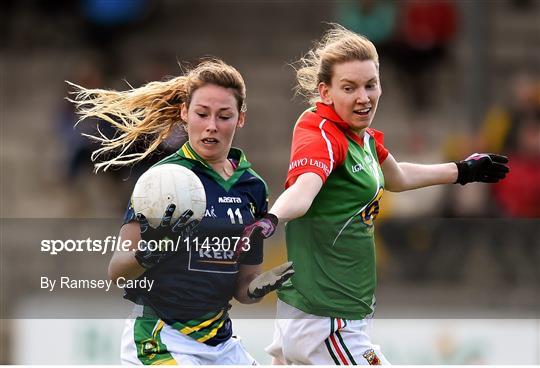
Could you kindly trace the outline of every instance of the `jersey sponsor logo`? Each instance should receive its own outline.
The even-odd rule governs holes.
[[[318,168],[323,170],[323,171],[327,176],[330,175],[330,170],[327,164],[318,160],[314,159],[302,158],[291,162],[289,166],[289,171],[290,171],[299,167],[308,166],[314,166]]]
[[[237,260],[236,260],[233,248],[229,249],[220,249],[219,245],[204,241],[200,244],[194,246],[194,244],[190,245],[189,253],[188,270],[193,271],[230,274],[237,273],[239,269]]]
[[[242,203],[242,201],[240,197],[219,197],[218,199],[218,203]]]
[[[351,167],[352,172],[355,173],[359,172],[363,170],[364,170],[364,168],[362,164],[360,163],[357,164]]]
[[[370,227],[373,226],[373,222],[379,213],[379,203],[382,197],[384,190],[383,188],[379,188],[378,192],[374,198],[366,207],[360,214],[361,219],[363,223]]]
[[[208,217],[217,218],[217,215],[215,214],[215,210],[213,206],[212,205],[210,209],[206,209],[205,212],[204,217]]]
[[[369,365],[382,365],[382,364],[379,358],[376,354],[373,349],[369,349],[363,353],[363,357],[365,358]]]
[[[234,263],[233,259],[234,257],[234,251],[230,250],[207,250],[199,249],[199,255],[200,259],[199,262],[226,261],[231,262],[229,263]],[[217,262],[215,263],[221,263]]]

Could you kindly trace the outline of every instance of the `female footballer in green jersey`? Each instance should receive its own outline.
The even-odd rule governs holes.
[[[193,213],[188,210],[176,221],[171,221],[176,205],[170,204],[157,228],[150,227],[146,218],[129,206],[120,233],[123,240],[131,240],[132,248],[128,251],[116,251],[109,264],[109,277],[114,280],[121,278],[153,280],[153,289],[126,289],[125,297],[136,304],[133,315],[126,323],[122,339],[121,360],[125,364],[249,365],[257,364],[232,332],[232,324],[228,315],[229,303],[233,297],[241,303],[249,304],[259,302],[264,295],[280,286],[293,272],[289,263],[263,273],[261,265],[263,254],[261,240],[248,243],[244,254],[237,254],[229,245],[242,234],[245,225],[266,214],[268,194],[265,183],[252,169],[241,150],[231,147],[236,130],[245,124],[246,96],[244,80],[236,69],[219,60],[205,60],[184,75],[165,81],[155,82],[123,92],[78,88],[76,103],[83,118],[98,117],[106,120],[119,130],[114,138],[98,137],[103,146],[95,154],[108,153],[118,148],[121,153],[107,161],[97,164],[97,168],[134,163],[150,154],[174,129],[175,125],[182,124],[189,139],[179,150],[159,163],[182,165],[195,173],[204,185],[207,208],[202,221],[188,221]],[[175,238],[174,244],[182,244],[177,249],[153,250],[145,246],[149,241]],[[143,137],[151,141],[143,153],[126,153],[127,148]],[[212,244],[204,246],[209,238]]]
[[[383,145],[383,134],[370,127],[376,112],[381,92],[377,51],[371,41],[335,24],[302,60],[297,72],[298,89],[313,105],[301,115],[294,128],[291,157],[285,190],[277,200],[266,217],[251,225],[248,233],[256,231],[266,237],[272,234],[277,221],[286,221],[286,236],[288,259],[294,263],[295,275],[278,290],[279,301],[273,342],[267,349],[276,364],[309,364],[368,365],[389,364],[378,347],[371,343],[368,330],[375,303],[376,271],[373,221],[379,212],[379,201],[384,191],[398,192],[440,184],[480,182],[494,183],[504,178],[508,170],[506,157],[494,154],[475,154],[460,162],[429,165],[398,162]]]

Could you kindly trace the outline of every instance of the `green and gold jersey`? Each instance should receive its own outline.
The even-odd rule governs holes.
[[[233,175],[226,181],[186,142],[177,152],[164,159],[157,164],[176,164],[188,168],[200,179],[205,191],[206,199],[206,210],[195,235],[176,247],[174,254],[154,267],[147,270],[139,277],[154,281],[154,286],[151,291],[143,288],[126,289],[126,298],[145,307],[147,314],[150,310],[163,321],[174,328],[198,341],[208,345],[215,346],[229,339],[232,334],[232,325],[227,312],[235,292],[241,265],[257,265],[263,262],[263,249],[262,240],[250,242],[250,248],[241,259],[234,258],[234,246],[241,235],[245,225],[251,223],[267,212],[268,192],[266,184],[251,167],[250,163],[240,149],[231,148],[228,157],[235,168]],[[123,222],[128,223],[136,218],[134,210],[130,203]]]

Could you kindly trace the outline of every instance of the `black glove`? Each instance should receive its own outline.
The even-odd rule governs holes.
[[[268,271],[258,276],[249,284],[247,293],[250,298],[255,299],[261,298],[270,292],[281,287],[284,282],[294,275],[293,262],[287,262]]]
[[[476,153],[462,161],[456,162],[458,170],[458,177],[455,183],[459,183],[462,185],[473,182],[495,183],[504,178],[509,171],[509,169],[506,163],[508,163],[508,157],[496,154]]]
[[[249,250],[251,248],[246,242],[257,242],[264,239],[269,238],[275,231],[277,227],[279,219],[274,214],[267,213],[260,219],[255,221],[249,225],[244,228],[241,238],[235,251],[235,258],[238,259],[242,252]]]
[[[176,252],[176,245],[182,243],[184,239],[194,236],[196,227],[200,221],[196,220],[189,221],[193,214],[192,210],[186,210],[175,223],[171,225],[172,216],[176,208],[176,204],[170,204],[166,210],[159,226],[155,229],[150,226],[147,219],[142,213],[138,213],[136,218],[140,225],[141,240],[135,255],[137,262],[143,267],[148,269],[161,262]],[[148,242],[151,240],[156,241],[151,243],[152,247]],[[162,242],[162,240],[170,240],[170,242]],[[155,249],[160,245],[162,249]]]

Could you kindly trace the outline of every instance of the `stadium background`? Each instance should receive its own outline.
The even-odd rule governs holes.
[[[0,4],[1,116],[1,159],[0,364],[71,364],[118,363],[119,336],[128,302],[121,302],[120,294],[78,293],[48,295],[37,291],[40,276],[68,273],[103,279],[110,255],[42,255],[35,240],[45,233],[59,236],[87,221],[104,222],[116,229],[137,175],[161,155],[129,170],[92,175],[87,155],[92,148],[71,128],[75,120],[66,101],[66,79],[89,87],[124,88],[179,73],[177,61],[195,62],[200,56],[215,55],[238,67],[247,82],[248,116],[246,128],[239,131],[234,145],[241,147],[270,186],[272,203],[281,191],[288,163],[293,122],[306,105],[300,98],[293,99],[294,72],[288,64],[298,59],[325,30],[324,21],[337,21],[373,39],[380,50],[383,93],[374,127],[385,132],[386,145],[398,159],[426,163],[460,159],[475,151],[497,151],[510,155],[512,171],[506,185],[447,186],[394,195],[386,192],[377,226],[379,274],[378,305],[374,336],[392,362],[406,364],[540,364],[540,185],[540,1],[530,0],[467,1],[345,1],[114,1],[92,0],[70,1],[11,0]],[[274,296],[255,307],[233,306],[236,330],[261,363],[270,362],[261,348],[271,340]],[[285,259],[282,231],[266,245],[267,267]],[[162,156],[180,143],[172,140],[163,149]],[[78,130],[92,129],[90,124]]]

